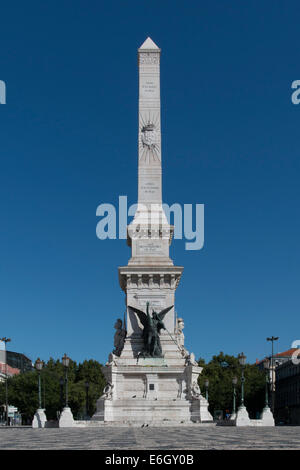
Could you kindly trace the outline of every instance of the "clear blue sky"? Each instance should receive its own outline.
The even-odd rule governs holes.
[[[220,351],[236,355],[243,350],[251,362],[271,352],[266,336],[279,335],[278,351],[289,349],[292,340],[299,338],[299,234],[299,139],[300,107],[291,103],[291,82],[300,78],[299,45],[299,1],[202,1],[138,0],[86,1],[7,1],[1,5],[0,54],[0,78],[7,84],[7,105],[0,105],[1,162],[0,179],[1,230],[0,237],[0,336],[12,337],[11,349],[25,353],[32,359],[60,358],[65,352],[76,361],[92,358],[105,362],[113,346],[114,322],[124,311],[124,294],[119,287],[117,267],[127,263],[131,252],[124,241],[101,241],[96,238],[96,207],[102,202],[117,203],[119,195],[127,195],[130,205],[137,200],[137,49],[149,35],[162,49],[161,72],[163,154],[163,195],[166,203],[205,203],[205,247],[197,252],[184,250],[184,241],[173,241],[171,252],[174,262],[186,267],[176,297],[176,310],[185,319],[186,348],[207,360]]]

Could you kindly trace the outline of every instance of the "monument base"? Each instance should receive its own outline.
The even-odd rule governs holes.
[[[243,405],[241,405],[238,409],[236,418],[235,423],[236,426],[250,426],[251,424],[251,423],[246,407]]]
[[[33,419],[32,424],[32,428],[43,428],[46,426],[47,418],[44,409],[39,408],[36,412]]]
[[[152,425],[154,421],[157,425],[158,422],[170,422],[183,423],[190,420],[190,413],[189,411],[190,403],[177,399],[166,400],[150,399],[126,399],[112,400],[100,399],[97,403],[97,411],[91,420],[99,420],[108,423],[116,422],[131,423],[138,425],[147,424]]]
[[[104,390],[104,394],[97,400],[97,410],[91,421],[98,421],[108,424],[120,423],[139,426],[146,425],[156,426],[168,424],[173,425],[192,423],[212,422],[213,419],[208,410],[208,401],[199,392],[195,391],[195,385],[202,368],[195,365],[185,365],[184,360],[176,366],[168,365],[168,361],[162,358],[139,359],[138,364],[126,366],[121,362],[107,365],[102,369],[109,385]]]
[[[263,423],[263,426],[275,426],[275,423],[273,415],[271,410],[267,405],[263,410],[262,412],[261,419]]]
[[[59,427],[73,427],[74,425],[74,421],[72,412],[70,408],[69,407],[65,407],[62,412],[59,419]]]

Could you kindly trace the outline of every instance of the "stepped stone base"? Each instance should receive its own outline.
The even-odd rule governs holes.
[[[202,368],[192,364],[185,365],[181,357],[177,357],[177,365],[174,364],[176,358],[170,361],[164,358],[152,358],[130,359],[125,360],[120,358],[102,368],[109,385],[104,394],[97,402],[97,410],[92,418],[92,422],[97,421],[108,424],[119,423],[129,423],[137,426],[146,425],[157,426],[166,424],[173,425],[208,422],[212,422],[212,417],[208,411],[208,401],[199,393],[195,393],[193,386],[197,381]],[[125,362],[129,363],[134,360],[134,364],[125,366]]]
[[[154,421],[148,422],[141,421],[141,422],[136,421],[134,422],[129,421],[119,422],[107,422],[94,420],[94,421],[83,421],[75,420],[72,427],[81,428],[87,428],[91,427],[93,428],[106,427],[111,428],[130,427],[136,428],[157,427],[159,428],[164,427],[200,427],[215,427],[217,423],[213,422],[201,422],[195,423],[190,421],[188,422],[182,422],[167,420],[158,422]]]

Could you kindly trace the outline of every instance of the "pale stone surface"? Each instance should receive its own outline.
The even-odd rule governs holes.
[[[235,424],[237,426],[250,426],[251,424],[249,416],[247,410],[245,406],[240,406],[238,409]]]
[[[161,50],[158,47],[150,37],[148,37],[144,42],[139,49],[140,51],[145,50]]]
[[[59,419],[59,427],[73,427],[74,425],[74,421],[72,412],[70,408],[68,407],[64,407]]]
[[[47,420],[46,414],[44,409],[37,409],[32,422],[32,427],[35,428],[44,428],[46,424]]]
[[[271,411],[269,407],[264,408],[261,414],[261,419],[250,419],[247,411],[245,406],[241,406],[238,410],[237,414],[232,414],[229,420],[224,420],[216,424],[223,426],[234,426],[251,427],[249,426],[256,427],[264,427],[275,426],[274,419]]]
[[[117,450],[129,449],[136,450],[150,449],[159,452],[163,450],[204,450],[211,449],[238,450],[242,449],[257,450],[267,449],[274,450],[300,449],[300,434],[295,426],[261,427],[243,427],[239,428],[233,427],[223,427],[208,425],[192,424],[188,426],[181,425],[176,427],[145,427],[141,428],[118,425],[113,427],[105,426],[84,428],[78,427],[72,428],[50,429],[46,428],[42,430],[28,428],[0,427],[0,450],[29,449],[58,449],[85,450],[102,449],[109,451],[111,455]]]
[[[266,426],[275,426],[274,418],[271,409],[267,406],[263,409],[262,413],[261,418],[263,424],[261,425]]]

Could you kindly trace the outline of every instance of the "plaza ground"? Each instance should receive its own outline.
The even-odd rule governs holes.
[[[129,449],[136,450],[176,450],[237,449],[300,449],[300,427],[279,426],[272,428],[200,427],[196,426],[188,427],[150,428],[124,428],[106,427],[100,428],[81,428],[77,429],[65,428],[33,429],[29,427],[0,428],[0,449],[34,449],[38,450],[55,449],[94,450],[98,449],[113,450],[125,450]]]

